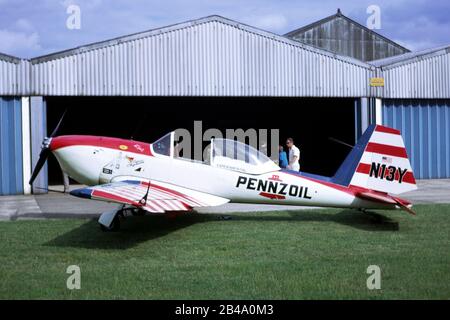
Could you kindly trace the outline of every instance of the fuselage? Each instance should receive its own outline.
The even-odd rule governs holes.
[[[355,188],[335,184],[330,182],[325,178],[313,177],[297,172],[282,170],[267,172],[260,174],[250,174],[217,167],[205,163],[182,158],[166,156],[156,153],[151,144],[136,141],[115,138],[91,136],[75,136],[54,137],[49,147],[56,157],[63,171],[80,183],[88,185],[96,185],[124,179],[135,178],[164,182],[230,199],[231,202],[242,203],[276,204],[306,206],[392,209],[396,206],[368,200],[357,197]]]

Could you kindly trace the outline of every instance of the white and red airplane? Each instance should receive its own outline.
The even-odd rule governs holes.
[[[413,214],[411,202],[392,195],[416,189],[416,183],[402,138],[398,130],[379,125],[370,125],[332,178],[282,169],[265,155],[252,147],[234,140],[212,139],[207,160],[203,162],[177,157],[174,149],[175,133],[171,132],[152,144],[117,138],[81,135],[55,136],[61,121],[50,137],[45,139],[39,160],[30,180],[31,185],[51,152],[55,155],[63,171],[78,182],[90,186],[71,191],[71,195],[84,198],[118,203],[122,206],[116,210],[104,213],[98,218],[103,230],[118,230],[120,223],[119,219],[129,210],[136,214],[188,211],[198,207],[223,205],[228,202],[366,209],[403,209]]]

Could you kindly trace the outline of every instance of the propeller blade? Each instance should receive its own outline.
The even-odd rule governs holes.
[[[44,165],[47,159],[51,152],[49,148],[48,147],[43,149],[42,150],[40,154],[39,159],[34,169],[30,179],[29,184],[32,185],[37,176]]]
[[[56,135],[59,130],[63,120],[66,114],[68,109],[65,109],[65,110],[58,123],[49,137],[52,138],[52,137],[56,136]]]
[[[42,150],[41,150],[38,161],[32,173],[31,177],[28,184],[32,185],[41,170],[50,154],[51,153],[49,145],[51,138],[55,137],[58,132],[60,128],[64,118],[68,110],[67,107],[58,122],[58,123],[49,137],[44,139]]]

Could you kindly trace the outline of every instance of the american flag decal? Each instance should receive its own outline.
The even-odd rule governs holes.
[[[382,161],[388,163],[392,163],[392,158],[384,156],[382,157]]]

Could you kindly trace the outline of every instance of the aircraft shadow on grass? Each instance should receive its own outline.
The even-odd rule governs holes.
[[[158,215],[157,216],[131,217],[122,222],[122,229],[118,232],[102,232],[96,220],[92,220],[49,241],[46,245],[61,247],[72,247],[92,249],[127,249],[143,242],[162,237],[176,231],[195,224],[214,221],[224,223],[236,221],[252,221],[259,223],[278,221],[290,221],[294,223],[315,222],[334,222],[366,231],[399,231],[399,223],[381,214],[373,212],[362,213],[355,210],[344,210],[338,213],[326,213],[315,210],[301,210],[299,211],[290,211],[289,216],[276,214],[263,216],[241,214],[237,215],[231,214],[226,216],[230,220],[223,220],[224,214],[199,214],[195,212],[183,215],[173,219]]]

